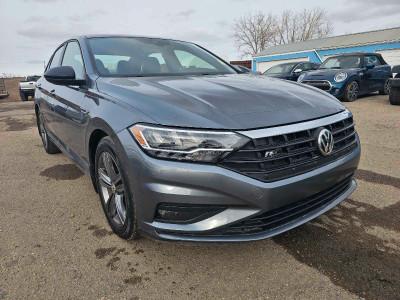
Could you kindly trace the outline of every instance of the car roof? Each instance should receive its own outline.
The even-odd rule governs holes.
[[[169,40],[174,41],[189,42],[182,40],[169,38],[152,36],[135,35],[119,34],[88,34],[84,35],[80,35],[72,37],[72,39],[81,39],[100,38],[143,38],[154,39]]]
[[[338,54],[334,56],[330,56],[333,57],[350,56],[365,56],[372,55],[381,56],[381,54],[377,53],[369,53],[359,52],[356,52],[352,53],[348,53]]]

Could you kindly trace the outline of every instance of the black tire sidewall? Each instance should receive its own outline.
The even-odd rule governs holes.
[[[119,157],[119,152],[116,146],[113,141],[109,137],[105,137],[100,141],[96,150],[95,159],[95,177],[97,188],[99,192],[100,201],[103,208],[104,213],[110,226],[115,233],[122,238],[127,239],[132,237],[136,237],[137,233],[136,216],[135,203],[133,197],[133,193],[132,182],[130,181],[127,173],[124,169]],[[126,198],[126,210],[127,214],[126,219],[124,226],[120,227],[115,226],[110,218],[107,213],[105,205],[105,201],[101,192],[98,174],[98,167],[100,155],[104,152],[107,152],[112,155],[121,173],[121,177],[124,185],[125,194]]]
[[[345,89],[345,94],[344,92],[343,100],[346,102],[353,102],[357,100],[359,95],[359,92],[357,95],[356,99],[352,100],[350,99],[348,94],[348,90],[350,86],[353,82],[356,82],[358,86],[358,89],[360,89],[360,86],[357,81],[353,79],[354,80],[350,80],[347,85]]]
[[[26,101],[28,100],[28,96],[24,94],[24,93],[20,91],[19,93],[20,95],[21,101],[25,102]]]

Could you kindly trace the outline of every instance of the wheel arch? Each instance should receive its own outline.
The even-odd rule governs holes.
[[[104,137],[108,136],[115,141],[117,139],[118,139],[114,131],[109,124],[108,124],[103,120],[99,118],[95,118],[91,120],[91,121],[88,127],[86,138],[87,151],[86,151],[89,164],[89,168],[91,180],[95,190],[97,193],[97,189],[95,175],[95,156],[97,147],[99,143]]]

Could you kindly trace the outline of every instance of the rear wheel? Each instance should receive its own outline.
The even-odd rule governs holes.
[[[349,82],[346,88],[345,93],[343,97],[343,101],[347,102],[351,102],[355,101],[358,97],[359,91],[359,85],[357,81],[353,80]]]
[[[383,89],[379,91],[379,94],[384,95],[388,95],[390,92],[390,78],[387,78],[384,83]]]
[[[391,86],[389,96],[389,100],[392,105],[400,105],[400,79],[392,79],[391,82]]]
[[[28,100],[28,96],[22,92],[20,90],[19,94],[20,94],[21,101],[25,101],[24,102]]]
[[[41,136],[43,146],[45,150],[48,154],[53,154],[58,153],[61,151],[59,149],[53,142],[49,137],[45,128],[43,114],[39,111],[37,115],[37,122],[40,138]]]
[[[132,183],[119,160],[117,147],[109,137],[105,137],[100,142],[97,148],[95,157],[96,161],[96,182],[103,209],[109,224],[113,231],[120,237],[126,239],[134,239],[139,237],[137,227],[135,203],[133,197],[133,190]]]

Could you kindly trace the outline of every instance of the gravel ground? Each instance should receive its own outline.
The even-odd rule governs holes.
[[[289,232],[268,240],[239,244],[217,245],[193,245],[165,243],[144,238],[134,242],[127,242],[112,234],[107,224],[97,195],[92,188],[90,180],[62,154],[47,155],[42,148],[35,124],[32,102],[16,102],[0,103],[0,299],[66,299],[70,298],[93,299],[219,298],[224,299],[241,298],[284,299],[400,299],[400,107],[390,106],[387,96],[374,96],[362,98],[348,105],[354,114],[363,149],[361,164],[356,176],[359,186],[352,196],[326,214],[311,222]]]

